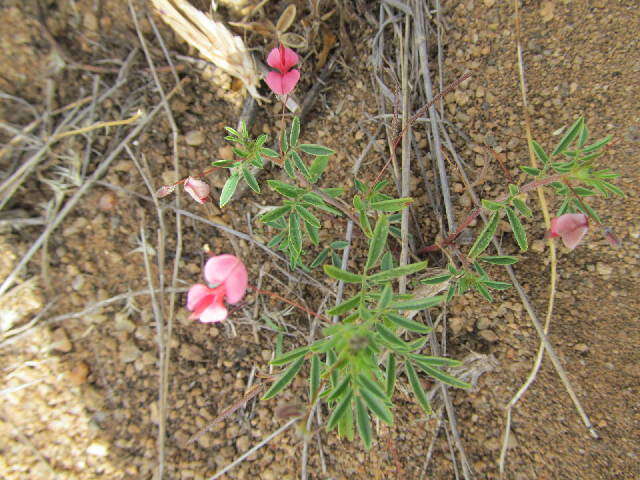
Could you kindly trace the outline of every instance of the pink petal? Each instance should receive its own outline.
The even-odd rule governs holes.
[[[267,58],[268,65],[276,69],[280,70],[280,73],[285,73],[298,62],[298,55],[292,50],[281,45],[281,46],[272,49]]]
[[[205,182],[192,177],[188,177],[184,184],[184,188],[187,193],[197,202],[203,204],[207,201],[210,193],[210,189],[209,185]]]
[[[204,323],[214,323],[223,321],[227,318],[228,312],[224,306],[221,302],[219,303],[214,303],[205,309],[199,316],[199,320]]]
[[[551,224],[550,236],[555,237],[559,236],[562,237],[563,242],[567,248],[574,249],[580,242],[588,230],[588,217],[582,213],[568,213],[552,219]]]
[[[562,240],[564,244],[568,249],[573,250],[577,246],[588,231],[588,226],[582,226],[567,232],[562,235]]]
[[[189,290],[187,294],[187,310],[194,311],[200,302],[205,298],[211,294],[211,289],[205,285],[201,284],[194,284]]]
[[[224,285],[228,303],[234,304],[240,301],[244,296],[248,282],[248,275],[245,267],[241,260],[234,256],[229,254],[223,254],[209,259],[205,265],[204,270],[204,276],[208,283]]]
[[[280,95],[286,95],[292,91],[299,80],[300,76],[300,72],[295,68],[284,75],[278,72],[274,71],[269,72],[266,78],[266,82],[273,92]]]

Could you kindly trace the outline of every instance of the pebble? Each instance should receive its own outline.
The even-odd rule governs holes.
[[[193,130],[186,133],[184,138],[186,143],[191,146],[200,146],[204,142],[205,138],[203,133],[199,130]]]
[[[479,336],[483,339],[489,342],[497,342],[499,338],[498,337],[494,331],[490,330],[482,330],[479,332]]]
[[[477,321],[476,325],[479,331],[480,330],[484,330],[488,329],[491,325],[491,320],[487,317],[482,317],[477,320]]]
[[[224,146],[219,148],[218,151],[218,155],[220,159],[227,160],[232,160],[233,158],[233,150],[231,146],[230,145],[226,145]]]
[[[96,456],[103,457],[108,456],[109,447],[108,442],[101,440],[96,440],[91,443],[87,449],[87,454]]]
[[[574,349],[575,350],[581,353],[586,353],[589,349],[589,348],[586,344],[582,343],[578,343],[573,347]]]
[[[88,377],[90,372],[90,368],[86,363],[81,361],[69,372],[68,377],[69,381],[74,385],[78,386],[86,383]]]
[[[72,344],[66,332],[63,328],[58,328],[52,332],[51,342],[51,348],[59,352],[66,353],[70,352],[72,349]]]
[[[613,268],[609,265],[606,264],[602,262],[598,262],[596,265],[596,270],[598,274],[605,276],[611,275],[613,271]]]
[[[135,330],[135,325],[128,317],[128,315],[122,312],[115,313],[115,318],[114,325],[116,330],[130,333]]]
[[[140,356],[141,352],[133,342],[129,342],[121,346],[120,351],[120,361],[124,363],[129,363],[133,362]]]

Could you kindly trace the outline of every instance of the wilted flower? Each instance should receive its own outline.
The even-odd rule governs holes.
[[[228,313],[224,303],[225,297],[228,304],[236,304],[243,298],[246,291],[248,278],[246,269],[241,260],[229,253],[209,258],[204,268],[204,276],[209,285],[199,284],[193,285],[189,290],[187,296],[187,309],[192,312],[190,319],[198,319],[204,323],[220,322],[226,319]]]
[[[291,68],[298,63],[298,55],[291,49],[281,45],[272,50],[267,57],[267,62],[269,66],[278,70],[269,72],[266,78],[266,83],[274,93],[281,95],[285,95],[291,92],[299,80],[300,76],[299,70]]]
[[[588,216],[582,213],[568,213],[551,219],[551,228],[549,234],[550,237],[561,237],[564,244],[568,249],[573,250],[580,242],[588,230]]]
[[[187,193],[198,203],[203,204],[209,199],[210,189],[209,185],[203,181],[190,176],[184,182],[184,188]]]

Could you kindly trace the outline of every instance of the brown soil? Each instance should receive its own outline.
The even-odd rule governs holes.
[[[617,182],[629,197],[593,203],[622,240],[622,249],[611,250],[596,231],[573,253],[560,248],[558,293],[550,337],[601,439],[590,438],[550,363],[546,359],[536,381],[514,411],[505,479],[639,479],[640,413],[637,400],[640,393],[638,301],[640,215],[636,169],[640,150],[639,47],[640,18],[635,1],[523,1],[522,34],[534,137],[546,147],[558,140],[551,133],[584,114],[595,137],[616,134],[604,162],[623,176]],[[21,282],[0,301],[0,339],[0,475],[6,479],[73,478],[152,478],[157,466],[158,402],[158,348],[151,302],[143,294],[61,322],[50,320],[120,294],[148,288],[140,242],[141,223],[150,244],[156,245],[159,226],[153,204],[134,195],[148,192],[131,158],[123,151],[102,180],[121,190],[96,185],[49,238],[45,256],[36,255],[21,275]],[[197,479],[208,478],[286,422],[273,414],[279,405],[306,402],[307,390],[302,379],[275,401],[249,403],[189,443],[229,405],[241,399],[256,370],[266,373],[275,337],[264,318],[288,328],[287,347],[304,343],[311,320],[278,301],[250,295],[227,323],[214,327],[188,321],[181,294],[172,342],[165,478]],[[7,0],[0,9],[0,90],[28,101],[40,115],[90,95],[97,75],[101,91],[114,82],[121,62],[138,42],[126,3],[116,0],[40,1]],[[472,145],[489,144],[503,158],[512,174],[527,160],[516,61],[512,2],[470,1],[444,3],[445,81],[452,81],[467,69],[474,75],[445,100],[447,117],[463,133],[455,142],[475,178],[483,170],[484,154]],[[505,405],[527,377],[537,348],[538,338],[514,291],[507,291],[491,305],[470,294],[455,300],[449,311],[449,355],[460,359],[473,352],[495,357],[495,363],[471,392],[451,391],[463,444],[477,478],[497,478]],[[353,50],[329,79],[305,125],[303,137],[339,150],[326,184],[351,187],[348,172],[378,127],[367,117],[379,114],[370,88],[369,43],[376,32],[363,15],[354,15],[348,23]],[[321,430],[309,443],[309,478],[419,478],[438,422],[427,419],[401,390],[394,428],[381,428],[371,453]],[[218,75],[214,83],[190,63],[177,61],[188,84],[170,102],[179,131],[181,175],[202,170],[211,159],[225,155],[223,126],[236,124],[242,102],[233,81]],[[250,243],[183,216],[183,250],[178,287],[198,282],[206,244],[215,252],[230,251],[246,259],[254,285],[262,270],[263,286],[317,310],[323,298],[320,291],[285,273],[287,268]],[[60,178],[56,168],[81,163],[87,139],[79,136],[58,142],[5,208],[11,218],[46,217],[46,204],[55,197],[46,179]],[[294,479],[300,476],[303,439],[298,430],[289,429],[222,478]],[[97,107],[94,121],[126,118],[138,108],[151,109],[160,101],[142,53],[137,54],[125,87]],[[528,225],[533,248],[515,268],[539,314],[545,313],[549,276],[540,215]],[[173,179],[172,134],[167,119],[160,114],[131,147],[148,160],[156,187]],[[246,233],[250,224],[257,239],[268,238],[255,219],[262,206],[275,204],[276,197],[247,195],[224,211],[182,201],[183,208]],[[0,235],[0,279],[4,279],[43,230],[41,225],[5,228]],[[56,116],[32,130],[30,138],[0,160],[2,180],[35,151],[61,118]],[[424,478],[455,478],[447,437],[440,428]],[[128,128],[94,131],[88,173],[92,172]],[[22,102],[0,100],[2,122],[21,129],[35,118]],[[385,160],[386,140],[381,135],[363,164],[364,176],[371,181]],[[258,110],[253,131],[272,133],[280,107],[266,105]],[[501,166],[492,164],[482,190],[489,198],[504,190]],[[156,21],[171,53],[195,56],[160,20]],[[167,282],[175,250],[175,216],[166,213]],[[167,65],[149,22],[141,20],[157,66]],[[427,237],[437,232],[429,204],[417,206]],[[300,96],[310,89],[314,55],[304,60]],[[324,223],[331,239],[342,237],[345,223],[327,218]],[[470,203],[465,194],[455,193],[456,214],[462,219]],[[267,17],[275,21],[287,2],[268,2]],[[335,15],[324,26],[345,42]],[[166,92],[176,84],[166,68],[160,74]],[[250,46],[267,50],[267,40],[251,35]],[[204,142],[186,142],[187,132],[202,131]],[[509,233],[503,240],[506,251],[517,253]],[[462,191],[457,173],[452,172],[453,192]],[[219,190],[225,177],[214,173],[211,182]],[[1,129],[0,141],[7,143],[14,133]],[[427,200],[420,181],[413,196]],[[296,2],[304,17],[308,2]],[[354,257],[364,243],[356,237]],[[204,10],[209,2],[192,2]],[[32,326],[28,322],[47,308]],[[70,185],[65,200],[76,190]]]

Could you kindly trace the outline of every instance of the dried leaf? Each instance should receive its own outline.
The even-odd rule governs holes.
[[[281,15],[276,24],[276,31],[281,34],[287,31],[293,23],[295,19],[297,11],[295,4],[290,4],[284,11]]]
[[[309,46],[305,38],[300,35],[293,33],[285,33],[278,36],[281,43],[285,45],[286,47],[304,50]]]
[[[251,56],[242,39],[231,32],[223,23],[215,21],[206,14],[192,6],[187,0],[152,0],[154,6],[163,20],[174,29],[176,33],[192,46],[196,48],[202,57],[211,62],[230,75],[241,80],[253,98],[262,99],[256,88],[260,81],[260,76],[255,66]]]
[[[336,43],[337,38],[331,31],[327,29],[323,29],[323,47],[321,51],[318,55],[316,67],[319,70],[325,65],[328,58],[330,51]]]
[[[272,22],[268,20],[262,20],[264,21],[250,22],[246,23],[238,22],[229,22],[229,25],[236,28],[241,28],[241,29],[256,33],[265,37],[270,38],[274,37],[275,28]]]

